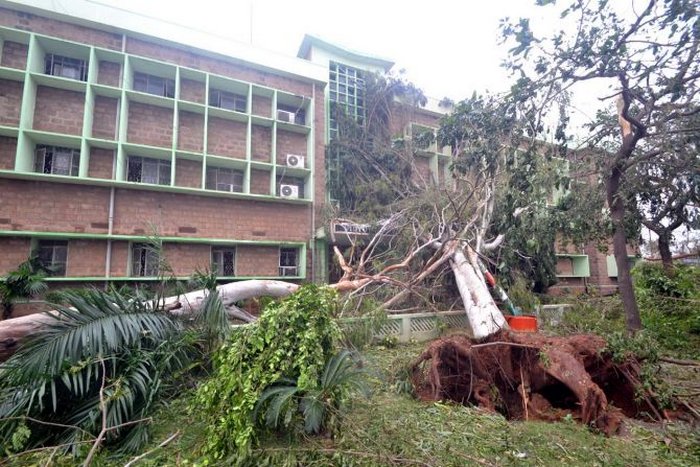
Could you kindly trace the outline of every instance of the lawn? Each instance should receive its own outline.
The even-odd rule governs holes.
[[[359,396],[353,399],[345,412],[342,430],[334,436],[290,440],[287,436],[270,434],[262,439],[252,458],[242,465],[269,466],[453,466],[476,465],[547,465],[694,466],[700,464],[700,430],[679,422],[656,425],[633,420],[627,421],[623,435],[607,438],[571,420],[556,423],[536,422],[509,422],[499,415],[460,405],[419,402],[406,392],[408,387],[401,377],[407,364],[421,352],[426,344],[409,344],[393,348],[371,347],[363,353],[364,365],[368,372],[373,395],[366,399]],[[155,450],[134,465],[147,466],[176,465],[200,465],[199,451],[203,441],[204,423],[196,410],[188,411],[192,393],[186,391],[182,396],[168,403],[154,417],[153,442],[144,451]],[[114,466],[126,464],[133,456],[111,457],[104,452],[95,464]],[[45,453],[34,458],[9,459],[8,465],[44,465],[48,457]],[[53,461],[56,465],[74,465],[74,458],[54,456]],[[176,437],[162,448],[156,446],[176,433]],[[231,465],[234,460],[228,460],[224,465]]]

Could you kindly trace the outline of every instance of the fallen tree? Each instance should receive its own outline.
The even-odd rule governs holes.
[[[344,273],[338,282],[329,286],[337,291],[349,295],[375,292],[370,287],[389,285],[400,291],[380,306],[387,308],[411,294],[415,287],[436,271],[449,265],[455,277],[459,293],[470,323],[472,335],[477,338],[483,338],[507,326],[505,319],[492,298],[477,264],[476,252],[460,237],[472,227],[477,216],[471,221],[459,224],[461,228],[459,234],[455,234],[456,220],[469,205],[470,197],[465,197],[450,221],[444,218],[432,230],[421,226],[430,225],[418,217],[415,210],[402,210],[381,223],[367,244],[353,246],[361,251],[358,261],[349,263],[339,249],[335,248],[336,259]],[[248,322],[257,318],[237,307],[236,303],[247,299],[266,296],[280,298],[295,292],[299,286],[288,282],[272,280],[248,280],[219,285],[216,290],[229,317]],[[24,339],[57,319],[59,313],[49,312],[0,321],[0,361],[4,361],[17,350]],[[202,307],[209,292],[206,288],[184,294],[153,300],[147,304],[155,310],[162,310],[177,316],[195,315]],[[395,253],[396,241],[405,253],[401,258]],[[351,251],[350,258],[357,256]],[[376,264],[384,264],[380,269]]]
[[[562,337],[549,337],[538,334],[523,334],[499,332],[480,342],[463,335],[455,335],[432,342],[411,366],[411,377],[417,396],[424,400],[450,400],[500,413],[510,420],[559,420],[569,416],[608,435],[616,434],[625,416],[654,421],[663,421],[674,415],[685,415],[681,412],[668,413],[642,368],[646,362],[635,355],[616,356],[602,337],[593,335],[577,335]]]

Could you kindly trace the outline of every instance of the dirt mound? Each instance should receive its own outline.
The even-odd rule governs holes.
[[[465,404],[470,404],[501,413],[509,419],[520,420],[534,419],[557,420],[568,415],[609,435],[618,432],[623,416],[638,417],[644,414],[661,420],[663,414],[652,394],[638,393],[640,362],[633,360],[617,363],[604,350],[606,343],[601,337],[593,335],[577,335],[566,337],[549,337],[538,334],[519,334],[502,331],[478,343],[463,335],[456,335],[437,340],[431,343],[412,366],[412,381],[417,394],[422,400],[450,400]]]

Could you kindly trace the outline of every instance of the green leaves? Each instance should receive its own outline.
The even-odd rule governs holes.
[[[64,292],[61,297],[69,307],[59,307],[57,316],[7,361],[0,366],[0,441],[8,442],[24,416],[66,425],[60,428],[29,421],[25,422],[31,429],[30,444],[45,443],[69,444],[85,441],[85,436],[95,435],[101,429],[100,390],[104,394],[110,441],[120,439],[122,450],[135,450],[148,439],[147,424],[138,423],[121,426],[127,422],[146,418],[148,412],[158,400],[171,375],[188,365],[192,351],[179,323],[162,311],[154,310],[148,304],[138,300],[129,300],[118,292],[107,293],[96,290]]]
[[[348,350],[343,350],[327,360],[321,377],[308,390],[302,390],[296,381],[284,378],[267,387],[262,393],[256,405],[253,415],[253,419],[258,419],[260,411],[264,409],[264,420],[267,427],[277,429],[289,427],[295,414],[302,416],[304,431],[308,433],[319,433],[325,430],[333,429],[340,419],[339,412],[350,391],[355,390],[366,392],[364,372],[356,366],[352,359],[352,355]]]
[[[332,317],[336,307],[336,292],[310,284],[304,286],[283,301],[270,303],[265,309],[258,321],[236,332],[216,355],[214,377],[202,385],[197,392],[196,409],[206,411],[210,420],[205,453],[212,461],[230,453],[245,457],[262,425],[285,426],[290,423],[300,394],[309,394],[317,388],[326,361],[331,355],[340,333]],[[260,420],[261,404],[267,404],[264,420]],[[316,408],[310,408],[309,416],[316,414]]]

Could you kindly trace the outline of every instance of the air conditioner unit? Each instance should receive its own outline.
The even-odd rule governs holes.
[[[219,191],[224,191],[233,192],[235,187],[231,184],[221,183],[217,183],[216,186],[216,190]]]
[[[282,110],[277,109],[277,120],[290,123],[295,123],[295,113],[290,111]]]
[[[305,168],[305,157],[300,155],[290,154],[286,154],[286,163],[287,167],[298,168]]]
[[[299,197],[299,187],[295,185],[281,184],[279,193],[281,197],[285,198],[296,199]]]

